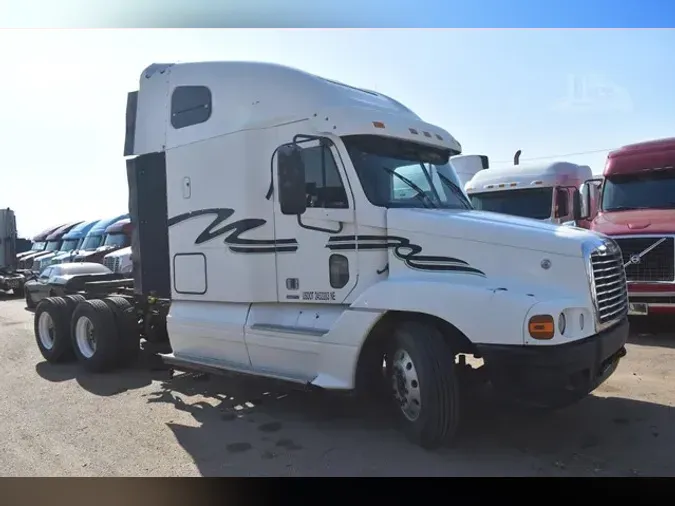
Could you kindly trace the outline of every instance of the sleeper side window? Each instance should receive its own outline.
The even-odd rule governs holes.
[[[202,86],[179,86],[174,89],[171,98],[171,124],[175,129],[179,129],[205,122],[210,118],[212,109],[212,99],[211,92],[208,87]]]

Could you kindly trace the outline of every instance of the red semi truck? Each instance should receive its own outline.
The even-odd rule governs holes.
[[[580,191],[582,214],[592,217],[591,230],[610,236],[617,242],[622,251],[629,292],[629,315],[664,314],[675,315],[675,137],[628,145],[609,153],[604,170],[602,182],[590,180],[581,185]],[[599,203],[597,213],[591,213],[590,202],[596,196]],[[612,293],[600,296],[611,297]]]

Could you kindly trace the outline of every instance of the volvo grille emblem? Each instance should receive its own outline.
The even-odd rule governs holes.
[[[624,264],[624,268],[630,265],[637,265],[641,263],[642,257],[653,250],[661,244],[666,241],[667,238],[664,237],[653,244],[638,254],[633,254],[628,261]]]

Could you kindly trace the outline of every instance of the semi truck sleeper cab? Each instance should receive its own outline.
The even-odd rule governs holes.
[[[50,336],[72,345],[80,364],[92,371],[113,370],[139,349],[139,339],[167,344],[162,359],[174,368],[245,373],[341,391],[386,392],[406,435],[416,443],[431,449],[453,437],[460,421],[464,365],[457,357],[467,354],[483,357],[485,373],[496,388],[516,398],[550,407],[564,406],[585,396],[611,375],[623,355],[627,332],[625,283],[618,246],[611,240],[580,229],[474,210],[449,160],[462,149],[450,132],[424,121],[401,103],[380,93],[356,88],[281,65],[246,62],[153,64],[141,74],[139,91],[129,94],[125,146],[133,240],[133,280],[88,282],[78,299],[44,299],[35,312],[36,341],[46,359],[56,361],[67,355]],[[625,306],[611,313],[597,296],[608,279],[618,280]],[[51,322],[60,322],[57,333],[42,332]],[[411,188],[401,195],[399,182]],[[422,188],[413,179],[427,181]]]
[[[583,214],[592,218],[591,230],[610,236],[621,247],[628,284],[631,315],[644,316],[651,314],[675,315],[675,138],[667,138],[625,146],[609,154],[603,173],[603,180],[586,182],[582,188]],[[600,203],[597,213],[592,205],[594,200]]]
[[[578,227],[589,228],[588,221],[578,220],[578,187],[593,176],[590,167],[562,161],[543,163],[515,165],[490,169],[478,172],[465,186],[466,192],[470,197],[474,208],[542,220],[557,224],[574,221]]]

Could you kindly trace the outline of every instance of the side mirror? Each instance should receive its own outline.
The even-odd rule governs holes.
[[[590,218],[591,214],[591,183],[585,182],[579,186],[579,215],[578,219],[582,220],[586,220]]]
[[[302,215],[307,209],[306,193],[305,168],[301,154],[303,149],[296,145],[287,145],[278,150],[278,179],[280,208],[282,213],[288,215]]]

